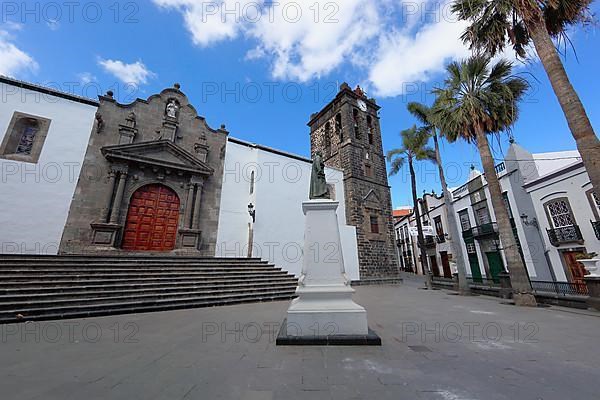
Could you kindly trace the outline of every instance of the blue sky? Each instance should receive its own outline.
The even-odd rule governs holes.
[[[464,26],[450,15],[446,3],[433,1],[413,2],[394,0],[346,0],[338,2],[306,0],[271,2],[243,0],[226,0],[227,14],[212,3],[193,0],[140,0],[113,2],[77,1],[70,7],[61,2],[3,1],[0,11],[0,73],[66,90],[90,97],[111,88],[123,103],[146,97],[178,81],[198,111],[213,128],[225,123],[233,136],[306,156],[310,153],[307,120],[332,98],[339,84],[346,80],[352,87],[359,83],[381,104],[381,123],[385,149],[399,145],[398,132],[416,122],[405,111],[407,101],[431,102],[433,98],[428,93],[443,77],[443,67],[450,60],[463,57],[469,53],[457,38]],[[515,140],[534,153],[574,149],[575,145],[562,113],[543,70],[537,62],[518,66],[518,72],[526,73],[534,88],[522,105],[521,117],[514,129]],[[600,38],[594,29],[578,29],[570,34],[579,58],[569,49],[564,64],[597,130],[600,122],[600,81],[598,77]],[[475,146],[458,143],[443,144],[442,155],[449,168],[450,186],[464,183],[470,163],[480,164]],[[391,179],[394,206],[410,204],[409,178],[403,173]],[[440,190],[434,165],[422,164],[418,180],[419,190]],[[494,147],[499,159],[508,146],[505,139]]]

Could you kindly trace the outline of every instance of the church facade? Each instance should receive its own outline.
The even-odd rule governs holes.
[[[178,84],[146,99],[138,99],[130,104],[118,104],[110,91],[96,101],[82,98],[3,77],[2,84],[16,101],[3,104],[0,132],[4,132],[0,157],[4,179],[12,191],[0,199],[0,221],[9,228],[0,233],[3,253],[86,254],[162,254],[211,257],[258,257],[269,261],[298,276],[302,269],[303,218],[301,202],[307,200],[312,160],[233,138],[223,125],[217,129],[211,128],[190,103]],[[342,244],[341,252],[348,276],[353,280],[392,277],[397,275],[397,261],[388,255],[391,208],[377,115],[378,106],[343,84],[336,98],[310,121],[312,152],[321,151],[325,160],[325,172],[332,197],[340,202],[338,214]],[[47,169],[49,163],[73,166],[53,186],[41,179],[27,183],[22,171]],[[32,221],[14,210],[25,201],[49,217]],[[31,103],[27,96],[41,93],[53,101]],[[330,132],[325,121],[335,124],[341,111],[341,124]],[[358,99],[361,114],[357,119],[355,110]],[[368,164],[372,168],[370,176],[363,168]],[[327,140],[322,132],[329,132],[333,135]],[[5,171],[20,171],[7,177]],[[360,120],[360,131],[353,126]],[[364,138],[355,133],[364,131]]]

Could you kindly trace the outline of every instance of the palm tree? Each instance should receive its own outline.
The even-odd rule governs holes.
[[[486,52],[490,57],[502,51],[507,44],[511,44],[519,57],[525,58],[527,44],[532,43],[550,81],[567,121],[592,184],[596,190],[600,190],[600,142],[594,131],[581,101],[570,81],[552,39],[567,40],[566,29],[570,26],[581,23],[586,24],[591,22],[589,6],[592,0],[455,0],[452,9],[461,19],[471,21],[470,25],[461,37],[473,49]]]
[[[407,107],[408,111],[420,121],[423,125],[423,129],[427,131],[434,141],[435,155],[435,161],[438,167],[441,184],[447,212],[448,229],[452,239],[450,242],[452,252],[455,256],[457,265],[458,275],[459,293],[463,295],[470,295],[470,289],[466,277],[466,266],[464,257],[458,243],[460,237],[452,198],[446,182],[445,177],[438,140],[437,128],[431,115],[431,109],[426,105],[416,102],[410,102]]]
[[[460,62],[453,62],[447,66],[448,75],[444,83],[444,87],[434,89],[437,98],[432,110],[432,118],[440,128],[444,136],[451,142],[460,139],[476,143],[481,159],[501,240],[505,254],[513,286],[515,303],[519,305],[535,306],[536,302],[523,261],[520,256],[507,211],[487,138],[487,134],[497,134],[510,128],[518,117],[518,102],[524,95],[528,87],[527,82],[519,77],[512,76],[512,64],[504,59],[490,66],[490,60],[484,56],[476,55]]]
[[[416,176],[414,166],[414,161],[431,160],[435,160],[435,153],[433,149],[427,145],[430,137],[428,131],[414,127],[401,131],[402,147],[391,150],[387,152],[387,159],[390,164],[390,169],[389,176],[396,175],[407,161],[408,163],[411,180],[412,197],[414,206],[413,212],[416,220],[418,236],[417,238],[423,272],[425,276],[425,282],[427,289],[433,289],[432,284],[431,273],[428,265],[423,231],[417,195],[416,180]]]

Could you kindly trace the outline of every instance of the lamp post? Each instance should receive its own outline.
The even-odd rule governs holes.
[[[534,226],[538,232],[541,242],[544,254],[549,270],[552,281],[556,283],[556,277],[549,256],[549,251],[546,247],[544,240],[538,221],[535,217],[530,221],[527,214],[523,213],[520,216],[522,223],[526,226]]]
[[[252,222],[255,223],[256,221],[256,211],[253,204],[251,202],[248,206],[248,211],[249,215],[252,217]]]

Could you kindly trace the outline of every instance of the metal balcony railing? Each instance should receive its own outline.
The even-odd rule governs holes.
[[[436,235],[436,239],[437,243],[442,243],[446,242],[446,238],[445,234],[440,234],[442,235]]]
[[[548,236],[550,241],[552,245],[557,246],[561,244],[572,243],[583,243],[583,237],[581,233],[580,229],[578,225],[573,225],[552,229],[547,229]]]
[[[532,280],[531,283],[533,290],[537,293],[553,293],[564,296],[568,295],[579,296],[584,296],[588,295],[588,289],[586,283],[576,282],[563,282],[541,281],[536,281]]]
[[[424,247],[426,248],[430,248],[435,247],[436,243],[436,241],[433,236],[425,236],[424,239]]]
[[[496,221],[489,223],[473,227],[472,230],[472,236],[477,239],[486,238],[492,236],[498,236],[498,230]]]
[[[590,221],[592,225],[595,235],[598,240],[600,240],[600,221]]]

